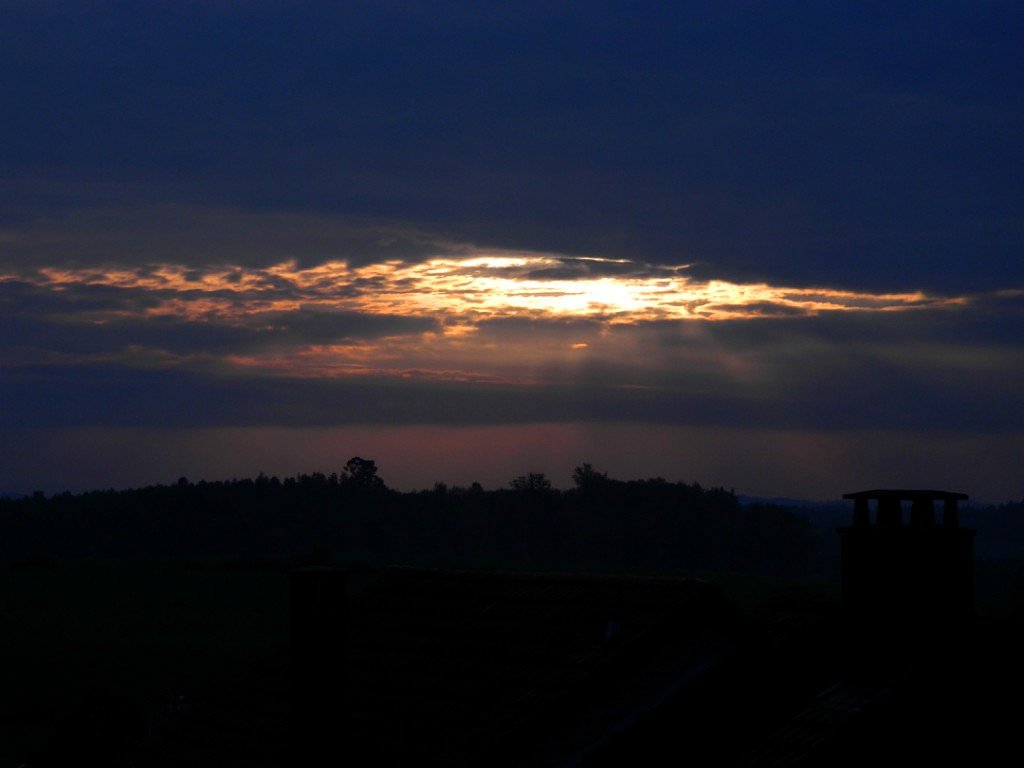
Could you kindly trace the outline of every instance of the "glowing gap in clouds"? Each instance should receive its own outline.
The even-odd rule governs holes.
[[[151,301],[136,314],[225,321],[249,321],[262,314],[312,309],[406,316],[437,316],[450,334],[471,332],[476,321],[511,317],[541,319],[590,318],[623,325],[658,320],[717,321],[787,315],[814,315],[826,312],[888,312],[959,306],[968,302],[965,297],[939,297],[917,292],[879,294],[820,288],[812,289],[691,279],[684,266],[668,267],[621,260],[566,257],[551,254],[486,252],[467,257],[440,257],[417,263],[394,261],[352,268],[343,259],[303,268],[291,260],[260,269],[226,266],[198,269],[168,263],[135,268],[77,270],[40,268],[30,280],[41,288],[60,291],[76,286],[106,286],[144,292]],[[9,274],[0,280],[25,279]]]

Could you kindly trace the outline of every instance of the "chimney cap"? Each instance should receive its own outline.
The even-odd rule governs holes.
[[[843,494],[843,499],[890,499],[894,498],[902,500],[965,500],[969,498],[967,494],[956,492],[932,490],[886,489],[875,489]]]

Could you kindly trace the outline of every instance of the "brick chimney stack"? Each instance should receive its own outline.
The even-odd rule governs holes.
[[[960,528],[957,502],[968,499],[967,494],[929,490],[870,490],[843,495],[854,502],[853,525],[838,528],[842,550],[842,593],[844,607],[852,619],[862,622],[884,621],[887,625],[931,627],[938,623],[958,622],[972,615],[974,582],[973,545],[974,530]],[[942,502],[942,524],[936,521],[935,502]],[[909,523],[904,516],[904,503],[909,503]]]

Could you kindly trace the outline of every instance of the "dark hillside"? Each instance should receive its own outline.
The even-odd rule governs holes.
[[[388,489],[378,476],[373,462],[361,460],[338,474],[315,473],[282,480],[275,477],[195,483],[182,479],[170,486],[0,500],[0,563],[22,565],[107,560],[187,560],[199,558],[261,558],[288,561],[330,556],[339,561],[540,569],[629,570],[726,570],[799,577],[815,556],[812,524],[782,508],[769,505],[742,506],[730,491],[659,479],[620,481],[581,467],[575,489],[556,491],[541,474],[516,478],[507,489],[449,488],[440,484],[430,490],[402,493]]]

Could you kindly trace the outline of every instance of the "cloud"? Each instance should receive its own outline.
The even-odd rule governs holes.
[[[619,274],[591,273],[591,266],[605,263],[599,259],[574,259],[552,254],[502,251],[454,243],[445,252],[421,261],[390,260],[356,265],[342,259],[304,265],[293,259],[255,267],[223,262],[203,268],[172,262],[86,267],[38,267],[33,273],[0,275],[9,282],[27,282],[59,292],[84,286],[135,290],[156,298],[159,304],[151,313],[235,317],[307,307],[360,310],[383,314],[423,314],[477,318],[522,316],[545,317],[596,317],[623,323],[662,319],[723,320],[765,315],[816,314],[835,311],[892,312],[934,307],[954,308],[970,300],[964,296],[945,296],[918,291],[876,293],[824,288],[804,288],[692,278],[684,268],[615,261]]]
[[[245,4],[212,8],[59,4],[58,14],[26,3],[8,14],[0,63],[8,105],[0,134],[6,222],[73,215],[130,200],[175,201],[181,209],[247,211],[216,223],[185,214],[176,230],[173,221],[137,222],[141,260],[207,260],[266,264],[295,256],[302,264],[337,257],[330,216],[410,222],[453,240],[487,243],[503,248],[695,264],[700,277],[804,286],[817,283],[875,291],[920,287],[932,291],[989,291],[1024,281],[1019,252],[1022,194],[1017,171],[1022,151],[1018,11],[1012,4],[949,3],[939,9],[767,6],[737,12],[698,4],[625,9],[618,2],[510,10],[495,2],[426,14],[416,3],[376,7],[312,2],[301,9]],[[108,234],[126,223],[114,216],[88,238],[62,243],[36,241],[30,251],[77,263],[123,250]],[[261,223],[295,224],[307,216],[307,240]],[[376,240],[347,259],[374,259]],[[242,227],[254,237],[217,235]],[[289,239],[304,245],[287,254]]]
[[[98,360],[76,365],[22,365],[6,369],[0,389],[4,428],[68,424],[159,426],[385,424],[479,424],[545,422],[611,422],[825,430],[879,429],[1000,433],[1024,428],[1017,383],[1024,379],[1024,360],[1008,349],[986,361],[986,352],[961,361],[914,346],[867,346],[853,353],[825,343],[782,342],[762,354],[722,347],[710,337],[683,346],[659,348],[654,337],[621,327],[608,336],[582,336],[576,328],[564,335],[554,328],[537,340],[529,352],[517,351],[515,335],[484,337],[463,356],[446,354],[438,361],[418,344],[388,348],[307,347],[300,352],[260,352],[251,363],[131,366]],[[499,357],[481,359],[480,350],[498,343]],[[571,349],[582,337],[588,347]]]
[[[291,347],[344,342],[362,343],[387,337],[417,335],[438,330],[438,322],[434,318],[303,307],[300,302],[290,311],[271,310],[252,313],[216,312],[224,306],[206,303],[201,289],[186,287],[180,291],[98,283],[59,282],[57,288],[16,280],[0,281],[0,353],[6,366],[50,361],[56,363],[129,362],[145,366],[179,364],[201,361],[205,364],[234,355],[250,355]],[[192,275],[183,285],[199,282],[199,275]],[[269,287],[268,292],[280,297],[279,287]],[[95,280],[98,273],[88,272],[84,279]],[[131,272],[131,280],[149,278]],[[212,291],[226,301],[223,292]]]
[[[1013,4],[947,3],[940,8],[795,5],[734,9],[704,4],[507,4],[327,3],[203,4],[15,3],[0,28],[0,88],[7,98],[0,128],[0,420],[14,424],[175,424],[456,423],[575,420],[589,425],[621,419],[722,429],[808,429],[1006,430],[1020,421],[1024,211],[1020,12]]]
[[[789,419],[818,426],[847,424],[846,418],[911,418],[888,409],[850,410],[843,400],[919,402],[922,409],[946,409],[943,423],[990,419],[971,397],[992,405],[1006,403],[1006,386],[1021,371],[1020,335],[1006,319],[1020,313],[1014,290],[987,296],[941,296],[922,292],[876,293],[697,280],[683,267],[542,253],[502,251],[452,243],[448,251],[420,261],[393,260],[357,265],[334,260],[305,266],[293,260],[260,266],[162,263],[53,267],[0,275],[0,308],[8,319],[0,339],[8,365],[126,366],[238,377],[246,385],[264,379],[323,380],[361,378],[421,382],[424,399],[439,382],[527,388],[536,405],[513,410],[521,418],[545,420],[559,413],[602,419],[759,419],[774,425]],[[987,383],[966,382],[971,370],[997,374]],[[423,418],[401,409],[397,418]],[[507,406],[484,399],[505,414]]]
[[[186,204],[132,204],[121,202],[105,206],[62,206],[52,210],[38,209],[0,226],[0,268],[23,273],[42,267],[82,269],[111,266],[132,267],[168,263],[203,271],[221,265],[234,265],[240,268],[268,266],[290,260],[303,267],[342,259],[353,266],[392,260],[418,260],[453,245],[437,233],[401,224],[310,212],[261,212],[229,207],[215,207]]]

